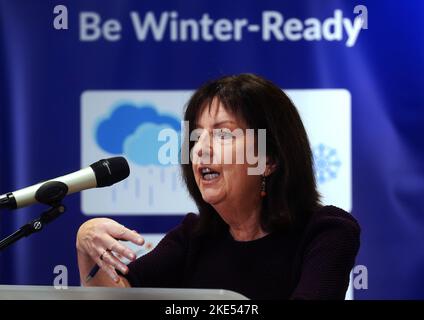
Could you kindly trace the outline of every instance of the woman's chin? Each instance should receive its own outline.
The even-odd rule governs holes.
[[[210,193],[211,192],[205,192],[201,194],[203,195],[202,196],[203,200],[211,205],[213,205],[219,203],[222,199],[222,195]]]

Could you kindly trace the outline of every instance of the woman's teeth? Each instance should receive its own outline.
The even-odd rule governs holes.
[[[217,173],[210,173],[206,174],[202,177],[206,180],[212,180],[218,177],[220,175]]]
[[[209,168],[202,168],[201,171],[202,176],[204,180],[212,180],[218,177],[219,175],[219,173],[213,171]]]

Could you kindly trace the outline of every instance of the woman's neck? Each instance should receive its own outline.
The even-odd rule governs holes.
[[[260,225],[260,221],[258,221],[252,224],[251,225],[249,220],[237,225],[230,225],[229,228],[230,233],[235,241],[250,241],[258,239],[263,237],[267,235],[268,233],[263,230]]]
[[[257,204],[259,205],[253,206],[253,211],[251,205],[249,210],[246,208],[227,206],[222,210],[218,210],[222,208],[215,208],[220,215],[223,220],[229,225],[229,230],[234,240],[241,241],[249,241],[253,240],[258,239],[268,234],[262,229],[261,224],[260,218],[261,212],[261,204]]]

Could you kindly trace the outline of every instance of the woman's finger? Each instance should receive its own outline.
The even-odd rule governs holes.
[[[102,259],[104,263],[108,264],[115,269],[119,270],[121,273],[126,274],[128,271],[128,267],[118,259],[115,257],[111,251],[105,251],[101,254],[103,254]]]
[[[113,252],[119,255],[120,256],[125,257],[131,261],[135,260],[136,256],[135,252],[124,245],[115,239],[109,236],[108,235],[108,239],[105,240],[105,247],[106,247]]]
[[[113,238],[117,239],[130,241],[138,245],[142,245],[144,244],[144,240],[142,236],[141,236],[137,233],[121,225],[117,224],[110,224],[112,225],[108,225],[108,229],[109,233]]]
[[[99,255],[97,255],[97,256],[94,260],[100,269],[104,271],[114,282],[119,282],[119,277],[114,268],[107,263],[102,258],[101,260]]]
[[[107,264],[104,264],[104,267],[102,268],[112,280],[116,283],[120,282],[119,281],[119,277],[114,267],[111,266]]]
[[[112,273],[107,268],[109,267],[113,269],[113,270],[118,269],[121,273],[126,274],[128,271],[128,267],[116,258],[111,251],[101,248],[97,248],[97,255],[95,259],[96,262],[100,268],[107,272],[110,277],[115,281],[114,275],[116,274],[116,276],[117,276],[116,272]]]

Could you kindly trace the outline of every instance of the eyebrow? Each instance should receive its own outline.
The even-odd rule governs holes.
[[[227,123],[237,124],[235,123],[237,122],[230,120],[222,120],[224,121],[220,121],[213,124],[214,129],[215,128]],[[197,122],[196,124],[196,128],[202,128],[202,126],[200,126]]]

